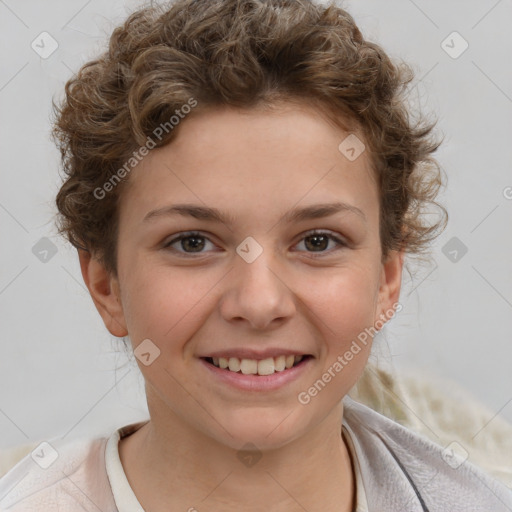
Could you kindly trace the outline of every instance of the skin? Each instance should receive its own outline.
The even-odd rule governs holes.
[[[134,348],[147,338],[159,348],[160,356],[147,366],[137,361],[144,377],[151,422],[119,443],[121,460],[129,481],[144,509],[152,512],[195,509],[214,511],[351,511],[354,504],[353,464],[341,432],[343,405],[341,401],[360,376],[370,355],[371,341],[306,406],[298,402],[298,394],[308,389],[350,346],[361,331],[372,326],[398,302],[404,254],[392,251],[383,262],[379,234],[379,203],[377,186],[367,151],[351,163],[337,148],[347,135],[306,105],[283,104],[273,112],[225,108],[193,113],[180,124],[176,139],[166,146],[152,151],[132,172],[120,205],[118,277],[110,276],[95,258],[80,250],[81,269],[92,298],[110,333],[119,337],[129,335]],[[278,390],[263,392],[240,391],[220,382],[206,370],[198,356],[233,347],[283,347],[314,356],[308,369],[297,379]],[[189,203],[223,209],[233,217],[232,225],[178,216],[160,216],[147,223],[142,220],[151,210],[180,203]],[[287,223],[278,219],[292,208],[341,201],[361,210],[362,215],[347,210],[328,217]],[[200,255],[178,242],[164,248],[177,234],[192,230],[202,232]],[[248,264],[235,250],[250,235],[264,250],[256,260]],[[262,457],[249,468],[236,455],[247,442],[254,443]],[[318,250],[307,236],[312,229],[322,230],[347,242],[340,246],[328,238]]]

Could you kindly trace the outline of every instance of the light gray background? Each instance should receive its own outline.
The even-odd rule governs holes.
[[[65,82],[83,63],[95,56],[109,33],[139,2],[84,0],[56,1],[0,0],[0,42],[2,61],[0,72],[0,219],[1,233],[0,270],[0,318],[2,329],[0,371],[0,448],[58,436],[92,436],[146,417],[142,378],[134,363],[128,363],[120,343],[107,332],[84,285],[75,251],[58,238],[53,225],[54,199],[60,183],[58,153],[49,139],[51,99],[60,97]],[[362,0],[342,3],[354,16],[366,37],[383,45],[392,57],[406,59],[417,72],[410,99],[438,117],[445,142],[437,157],[448,176],[448,185],[441,198],[451,214],[448,227],[433,248],[433,263],[414,270],[414,282],[406,281],[401,300],[405,309],[389,324],[377,350],[380,359],[398,368],[415,368],[459,383],[496,413],[512,422],[512,187],[512,93],[511,40],[512,2],[508,0],[437,1],[415,0]],[[43,60],[30,46],[46,30],[59,44],[57,51]],[[469,48],[455,60],[440,45],[455,30],[469,43]],[[455,236],[469,249],[457,262],[451,262],[441,249]],[[31,250],[45,236],[56,245],[57,253],[43,263]],[[457,52],[461,41],[447,42]]]

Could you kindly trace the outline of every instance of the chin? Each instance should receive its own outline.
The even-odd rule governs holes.
[[[296,412],[277,411],[274,409],[237,411],[236,417],[222,420],[218,419],[222,425],[229,425],[226,429],[229,433],[221,429],[218,433],[221,439],[216,436],[219,442],[226,445],[235,450],[241,450],[246,444],[251,444],[261,451],[281,448],[303,434],[308,425],[302,425]]]

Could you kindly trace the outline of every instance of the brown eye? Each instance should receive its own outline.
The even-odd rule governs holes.
[[[306,252],[320,253],[320,255],[329,254],[347,245],[347,243],[330,233],[323,231],[314,231],[314,232],[307,234],[303,237],[304,243],[304,247],[306,248]],[[328,251],[328,249],[330,242],[334,242],[334,248]],[[300,245],[301,241],[298,245]]]
[[[203,251],[207,242],[211,243],[208,238],[199,233],[189,232],[190,233],[185,233],[171,240],[164,245],[164,249],[170,248],[173,251],[183,254],[202,254],[208,251]]]
[[[321,250],[325,250],[328,246],[329,242],[329,238],[325,235],[310,235],[307,237],[305,237],[306,242],[305,245],[308,249],[311,249],[315,251]]]
[[[180,239],[181,247],[186,250],[189,249],[193,252],[200,252],[203,247],[205,246],[204,237],[192,236],[187,236]]]

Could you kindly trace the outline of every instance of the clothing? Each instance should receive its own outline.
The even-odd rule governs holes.
[[[343,431],[354,464],[356,487],[356,512],[512,512],[512,491],[470,463],[452,456],[441,447],[346,396],[344,400]],[[146,422],[142,422],[119,428],[108,437],[90,440],[62,441],[55,439],[41,445],[22,460],[0,480],[0,512],[67,511],[144,512],[129,484],[121,464],[118,449],[119,439],[135,431]],[[56,460],[44,470],[41,466],[47,466],[57,454]]]

